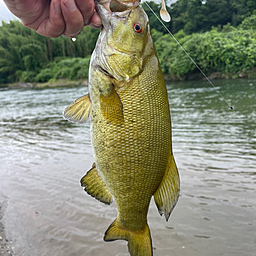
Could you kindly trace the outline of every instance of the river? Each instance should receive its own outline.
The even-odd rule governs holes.
[[[62,118],[64,108],[87,91],[87,87],[62,87],[64,88],[0,90],[0,201],[3,213],[2,220],[9,245],[12,249],[12,255],[23,256],[128,256],[126,241],[116,241],[108,244],[103,241],[104,232],[116,217],[115,203],[110,206],[105,205],[86,194],[80,186],[80,179],[93,164],[93,156],[90,141],[89,124],[76,124],[70,123]],[[159,214],[152,200],[150,207],[148,218],[152,236],[155,256],[232,256],[255,256],[256,245],[256,80],[221,80],[214,82],[217,89],[235,109],[231,110],[210,85],[205,81],[172,83],[167,86],[172,118],[173,134],[173,150],[181,178],[181,195],[168,223]]]

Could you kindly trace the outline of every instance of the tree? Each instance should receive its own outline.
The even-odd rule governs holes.
[[[179,0],[170,6],[170,12],[172,19],[171,23],[168,26],[173,33],[177,33],[181,29],[183,29],[185,33],[190,34],[197,32],[202,32],[209,31],[212,26],[223,26],[229,23],[236,27],[247,17],[253,14],[253,12],[256,8],[256,0]],[[156,28],[154,24],[153,23],[152,28],[155,28],[160,31],[163,30]]]

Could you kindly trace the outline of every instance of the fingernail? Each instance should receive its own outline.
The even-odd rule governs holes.
[[[80,31],[75,34],[68,36],[71,37],[72,41],[76,41],[76,38],[80,35],[81,31]]]
[[[102,25],[98,25],[91,23],[89,24],[92,28],[97,29],[102,27]]]
[[[77,9],[77,7],[74,0],[66,0],[64,3],[64,4],[68,10],[72,12],[73,11]]]
[[[97,20],[93,22],[90,23],[93,25],[97,27],[101,27],[102,26],[102,22],[100,19],[99,21]]]
[[[95,26],[102,26],[102,22],[101,21],[99,22],[94,23]]]

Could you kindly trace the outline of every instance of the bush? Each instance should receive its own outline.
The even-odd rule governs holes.
[[[56,80],[59,79],[68,79],[72,80],[83,79],[87,79],[89,70],[90,56],[89,57],[83,58],[58,58],[58,60],[48,65],[48,67],[43,69],[36,75],[35,80],[37,82],[47,82],[52,79]]]
[[[37,76],[35,78],[35,82],[47,82],[51,79],[53,78],[54,72],[53,74],[53,69],[49,68],[45,68],[47,69],[42,69],[38,75],[37,73]]]
[[[246,18],[242,23],[240,26],[241,29],[246,30],[255,30],[256,28],[256,14],[255,14],[251,15],[252,16]]]
[[[229,25],[224,26],[222,31],[219,31],[215,28],[208,32],[202,34],[198,33],[190,35],[184,35],[181,31],[177,36],[180,43],[192,58],[200,67],[205,73],[216,72],[237,74],[242,71],[251,70],[256,67],[256,30],[248,30],[236,29]],[[184,52],[170,36],[161,36],[153,31],[153,36],[158,35],[155,43],[162,69],[165,74],[171,74],[183,80],[185,76],[195,72],[199,72],[196,67]]]
[[[20,79],[22,82],[35,82],[35,78],[36,74],[34,71],[24,71],[23,70],[22,75]]]

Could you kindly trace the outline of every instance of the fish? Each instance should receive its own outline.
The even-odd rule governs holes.
[[[179,196],[180,186],[179,173],[174,159],[172,147],[171,120],[166,85],[160,66],[150,29],[148,18],[139,1],[95,0],[96,9],[102,20],[103,25],[94,50],[91,57],[88,80],[88,93],[74,101],[64,112],[64,117],[71,122],[83,123],[90,121],[92,147],[95,160],[91,168],[81,180],[81,185],[89,195],[106,204],[111,204],[114,199],[119,214],[105,232],[104,241],[124,240],[128,241],[128,249],[131,256],[153,256],[152,240],[147,220],[148,211],[150,202],[153,196],[160,215],[164,215],[167,222]]]

